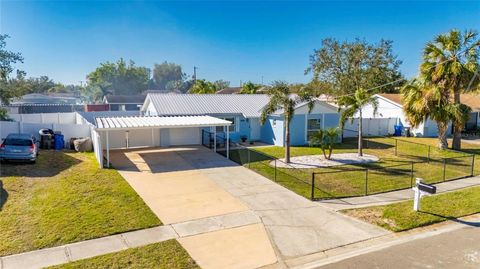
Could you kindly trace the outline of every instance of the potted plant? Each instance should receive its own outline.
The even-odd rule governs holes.
[[[247,136],[241,136],[240,138],[243,143],[245,143],[247,140]]]

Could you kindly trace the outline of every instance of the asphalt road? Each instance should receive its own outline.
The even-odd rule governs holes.
[[[420,268],[447,268],[451,269],[456,268],[480,268],[480,223],[472,223],[464,228],[423,239],[419,239],[377,251],[350,258],[336,263],[326,265],[318,268],[327,269],[344,269],[351,268],[360,269],[387,268],[391,269]]]

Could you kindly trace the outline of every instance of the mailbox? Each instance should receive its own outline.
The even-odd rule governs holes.
[[[429,194],[435,194],[436,192],[436,186],[431,185],[423,183],[419,182],[421,183],[417,183],[417,186],[420,191],[425,192]]]
[[[436,192],[436,186],[431,185],[420,182],[423,180],[421,178],[417,178],[415,187],[413,187],[414,195],[414,201],[413,208],[416,212],[420,210],[420,203],[422,196],[435,194]]]

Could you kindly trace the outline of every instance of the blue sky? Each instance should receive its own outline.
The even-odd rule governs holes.
[[[96,1],[24,1],[10,1],[0,0],[0,32],[12,36],[8,41],[8,49],[23,53],[25,63],[18,66],[32,76],[48,75],[55,80],[65,83],[77,83],[85,80],[85,76],[103,61],[115,61],[121,57],[134,60],[136,64],[151,67],[156,63],[167,61],[181,64],[187,74],[191,75],[194,65],[199,66],[198,77],[210,80],[224,79],[230,81],[233,86],[238,85],[240,81],[262,82],[262,75],[265,83],[275,80],[285,80],[291,82],[305,82],[311,78],[303,73],[309,62],[309,55],[318,47],[323,38],[332,37],[342,40],[352,40],[357,37],[376,42],[382,38],[394,40],[394,52],[404,62],[400,70],[408,77],[416,74],[423,45],[437,34],[453,28],[480,30],[480,1],[402,1],[346,2],[342,1],[278,2],[248,2],[218,1],[214,2]]]

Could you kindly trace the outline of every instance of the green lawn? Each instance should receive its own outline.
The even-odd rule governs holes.
[[[161,225],[160,221],[116,170],[110,169],[99,169],[93,153],[82,153],[51,151],[41,151],[36,164],[2,164],[0,168],[0,256],[60,245],[77,241],[95,238],[118,233]]]
[[[116,269],[139,268],[178,269],[188,269],[199,268],[194,261],[175,239],[145,246],[126,250],[115,253],[105,255],[83,260],[81,260],[53,267],[48,267],[51,269],[71,269],[75,268],[90,269],[99,269],[103,268]]]
[[[312,172],[319,173],[315,177],[315,198],[327,198],[365,195],[400,189],[409,188],[416,177],[421,177],[428,183],[435,183],[443,181],[444,158],[455,158],[446,160],[445,169],[445,180],[464,177],[471,175],[471,168],[472,156],[465,153],[446,150],[442,151],[431,145],[429,150],[427,141],[434,145],[434,139],[416,140],[420,143],[406,143],[403,139],[413,140],[408,138],[403,138],[396,142],[391,138],[370,138],[364,142],[365,148],[364,153],[374,155],[380,158],[379,162],[357,165],[345,165],[329,168],[305,169],[296,169],[278,168],[275,176],[275,169],[268,163],[272,160],[258,154],[251,153],[249,168],[308,198],[311,198],[311,182]],[[321,155],[321,149],[313,147],[291,147],[291,156],[316,155]],[[258,147],[254,150],[276,158],[284,158],[284,147],[268,146],[270,147]],[[356,152],[356,141],[352,139],[346,139],[344,143],[336,145],[334,153],[343,153]],[[247,159],[245,152],[231,154],[233,158],[242,159],[242,163],[246,163]],[[365,181],[366,173],[365,168],[369,168],[368,175],[368,185]],[[480,160],[475,164],[480,171]]]
[[[480,213],[480,186],[466,189],[422,198],[421,207],[421,212],[415,212],[413,209],[413,201],[409,201],[391,204],[389,205],[364,208],[347,210],[343,211],[343,213],[396,232],[407,230],[440,222],[450,219],[454,219],[464,216]]]

